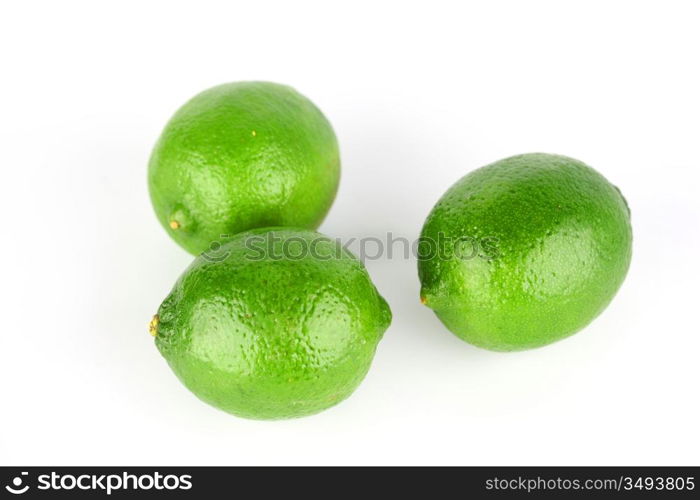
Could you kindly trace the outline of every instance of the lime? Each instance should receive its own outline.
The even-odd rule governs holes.
[[[212,253],[206,252],[199,256],[179,279],[151,322],[150,328],[158,348],[180,380],[196,395],[209,404],[236,415],[257,419],[274,419],[296,417],[316,413],[345,399],[354,391],[368,371],[378,343],[391,321],[390,309],[373,285],[362,263],[335,241],[310,230],[286,228],[267,228],[240,233]]]
[[[252,228],[271,226],[292,226],[314,229],[322,222],[334,199],[338,186],[340,171],[339,151],[335,135],[328,121],[313,103],[290,87],[269,82],[240,82],[221,85],[202,92],[179,109],[167,124],[151,155],[148,172],[150,195],[159,221],[173,239],[191,253],[198,254],[230,235]]]
[[[450,188],[437,203],[428,217],[422,230],[418,270],[422,286],[421,299],[454,334],[476,346],[502,351],[527,349],[545,345],[568,336],[583,328],[605,309],[625,278],[631,259],[632,235],[629,208],[619,190],[593,169],[581,162],[567,157],[547,154],[526,154],[505,159],[471,172]]]

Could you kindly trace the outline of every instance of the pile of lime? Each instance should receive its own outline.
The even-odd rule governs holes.
[[[368,372],[379,341],[391,322],[391,310],[373,284],[363,264],[336,240],[316,232],[335,198],[340,176],[339,148],[331,124],[312,102],[288,86],[265,82],[237,82],[210,88],[188,101],[170,119],[155,146],[148,167],[149,190],[157,218],[170,236],[187,251],[198,256],[179,278],[148,327],[157,346],[177,377],[200,399],[231,414],[253,419],[277,419],[311,415],[341,402],[355,390]],[[449,189],[431,210],[421,233],[418,261],[422,300],[453,333],[473,345],[501,352],[546,346],[583,328],[606,308],[623,281],[630,263],[632,238],[629,209],[620,191],[596,171],[575,159],[549,154],[526,154],[505,159],[469,173]]]

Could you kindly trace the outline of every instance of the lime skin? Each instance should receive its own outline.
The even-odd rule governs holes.
[[[588,324],[606,308],[623,282],[630,264],[632,248],[632,232],[629,208],[620,191],[595,170],[581,162],[564,156],[536,153],[511,157],[480,168],[463,177],[446,192],[433,208],[422,229],[418,268],[421,285],[421,301],[432,309],[450,331],[473,345],[496,351],[514,351],[544,346],[577,332]],[[461,248],[468,241],[468,252]]]
[[[321,224],[333,201],[338,187],[340,172],[340,158],[336,137],[330,123],[312,102],[289,86],[266,82],[236,82],[213,87],[197,95],[181,107],[166,125],[152,152],[148,169],[148,182],[152,203],[159,221],[171,237],[186,250],[196,255],[230,235],[252,228],[272,226],[289,226],[315,229]]]
[[[377,345],[391,321],[391,312],[385,300],[379,295],[362,263],[336,241],[310,230],[295,228],[266,228],[240,233],[217,249],[216,254],[206,252],[198,257],[179,279],[150,323],[157,347],[179,379],[203,401],[232,414],[253,419],[283,419],[313,414],[335,405],[349,396],[364,378],[371,364]]]

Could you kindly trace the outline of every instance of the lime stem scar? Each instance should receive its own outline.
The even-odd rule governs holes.
[[[158,314],[157,314],[152,317],[152,318],[149,324],[149,331],[150,335],[154,337],[156,336],[158,332],[159,318]]]
[[[171,220],[169,223],[170,228],[171,228],[174,230],[176,230],[180,228],[180,223],[176,220]]]

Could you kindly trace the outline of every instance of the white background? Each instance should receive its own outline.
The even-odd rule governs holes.
[[[694,2],[379,2],[294,2],[17,2],[0,8],[0,166],[2,251],[0,353],[0,464],[24,464],[695,464],[700,462],[698,383],[700,379],[698,311],[700,84],[700,17]],[[631,205],[635,237],[633,262],[627,279],[611,306],[583,332],[549,347],[510,355],[479,350],[457,339],[419,301],[415,261],[397,258],[367,262],[369,272],[394,311],[394,321],[380,345],[370,374],[350,399],[320,415],[291,421],[263,422],[239,419],[202,404],[177,381],[146,332],[149,319],[192,257],[171,241],[155,220],[147,193],[146,166],[150,150],[168,117],[191,96],[216,83],[259,78],[290,84],[312,99],[332,121],[342,146],[343,176],[338,197],[320,231],[342,238],[393,234],[414,239],[437,197],[466,172],[509,155],[537,151],[567,154],[593,165],[622,190]]]

